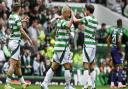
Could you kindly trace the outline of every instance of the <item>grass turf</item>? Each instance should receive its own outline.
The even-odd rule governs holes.
[[[26,89],[40,89],[40,86],[38,85],[31,85]],[[49,89],[64,89],[64,86],[49,86]],[[95,89],[110,89],[110,87],[108,86],[101,86],[103,87],[100,86]],[[16,89],[21,89],[21,86],[19,85],[11,85]],[[4,89],[4,84],[0,84],[0,89]],[[77,86],[74,88],[78,89],[82,89],[82,87],[81,86]],[[126,88],[124,89],[128,89],[128,88]]]

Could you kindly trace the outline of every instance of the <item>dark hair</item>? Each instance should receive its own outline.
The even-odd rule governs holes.
[[[118,19],[117,21],[117,25],[118,27],[122,27],[122,19]]]
[[[106,23],[102,23],[101,26],[106,26]]]
[[[15,13],[16,12],[20,9],[21,5],[19,2],[16,2],[12,4],[12,9]]]
[[[40,22],[39,17],[36,16],[32,18],[32,22],[38,21],[38,24]]]
[[[87,10],[91,13],[93,13],[95,9],[93,5],[89,4],[86,4],[85,6],[86,10]]]

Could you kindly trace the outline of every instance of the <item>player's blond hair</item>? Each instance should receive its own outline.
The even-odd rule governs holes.
[[[61,11],[62,14],[66,12],[71,12],[71,10],[69,6],[63,6],[62,10]]]

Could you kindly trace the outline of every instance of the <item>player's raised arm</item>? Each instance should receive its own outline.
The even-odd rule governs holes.
[[[28,40],[31,45],[33,44],[31,39],[30,38],[24,30],[22,26],[20,26],[20,30],[21,34],[23,34],[24,37]],[[25,16],[27,17],[25,17],[20,21],[23,22],[28,22],[29,18],[30,17]],[[19,24],[21,24],[20,22]]]
[[[56,16],[49,21],[52,23],[54,23],[57,19],[61,19],[62,17],[63,16],[55,15]]]
[[[32,46],[33,45],[32,41],[28,35],[27,34],[21,26],[20,31],[23,35],[29,42]]]
[[[73,21],[76,23],[80,23],[80,19],[77,19],[74,14],[73,11],[71,13]]]
[[[73,23],[73,19],[71,18],[69,22],[68,20],[67,27],[67,28],[71,28],[71,27]]]

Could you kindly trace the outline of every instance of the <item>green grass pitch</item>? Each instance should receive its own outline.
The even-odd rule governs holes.
[[[31,85],[26,89],[40,89],[40,86],[38,85]],[[49,86],[49,89],[64,89],[64,86]],[[95,89],[110,89],[110,87],[108,86],[101,86],[103,87],[100,86]],[[21,86],[19,85],[14,85],[12,86],[16,89],[21,89]],[[0,86],[0,89],[4,89],[4,85],[2,83]],[[75,86],[76,89],[82,89],[82,87],[80,86]],[[128,88],[124,88],[127,89],[128,89]]]

